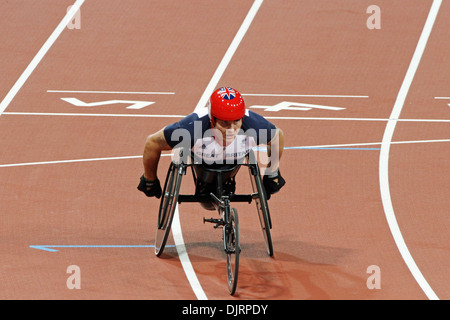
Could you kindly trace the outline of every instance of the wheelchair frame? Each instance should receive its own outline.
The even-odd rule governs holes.
[[[237,211],[235,208],[231,208],[231,203],[236,202],[255,202],[268,256],[273,256],[273,245],[270,231],[272,227],[267,199],[261,177],[260,169],[252,150],[246,158],[246,163],[240,163],[229,169],[213,169],[204,167],[200,164],[190,163],[185,163],[188,161],[172,161],[168,170],[159,207],[158,222],[155,243],[155,254],[159,257],[163,253],[170,231],[175,209],[178,203],[187,202],[212,202],[222,218],[220,219],[204,219],[204,222],[211,222],[216,224],[214,228],[223,227],[223,234],[224,250],[227,255],[227,265],[228,285],[230,294],[234,294],[237,281],[240,249],[239,238],[239,227]],[[200,166],[202,170],[215,176],[216,188],[214,193],[206,194],[180,194],[182,176],[186,174],[188,167],[191,167],[195,185],[197,186],[197,175],[194,169],[195,166]],[[249,194],[223,194],[223,175],[233,170],[239,170],[238,166],[248,166],[253,193]],[[183,153],[181,149],[180,153],[181,157]]]

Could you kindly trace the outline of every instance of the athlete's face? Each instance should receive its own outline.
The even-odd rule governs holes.
[[[242,123],[243,119],[228,121],[217,119],[216,118],[215,124],[215,128],[217,129],[221,132],[223,139],[223,145],[228,145],[234,140],[242,125]]]

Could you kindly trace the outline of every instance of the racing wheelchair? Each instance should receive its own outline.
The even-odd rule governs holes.
[[[220,218],[216,219],[207,219],[203,218],[203,222],[213,223],[215,228],[222,228],[223,238],[223,248],[227,259],[227,277],[229,294],[234,295],[237,286],[239,263],[239,257],[241,250],[239,239],[239,223],[237,210],[231,207],[232,202],[255,202],[266,249],[269,256],[273,256],[273,247],[271,235],[271,221],[267,199],[258,164],[253,150],[239,163],[223,166],[208,166],[196,163],[193,156],[185,157],[182,149],[173,152],[179,152],[179,157],[173,159],[169,167],[163,189],[159,210],[155,246],[155,254],[159,257],[163,252],[169,235],[176,206],[183,202],[198,202],[205,208],[209,210],[217,210]],[[248,167],[253,192],[248,194],[235,194],[234,178],[242,165]],[[179,194],[182,179],[190,166],[195,186],[195,194]]]

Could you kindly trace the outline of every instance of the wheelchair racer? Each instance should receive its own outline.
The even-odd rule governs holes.
[[[279,163],[284,147],[284,132],[259,114],[246,109],[244,100],[238,91],[229,87],[221,87],[214,91],[209,100],[208,107],[202,109],[187,116],[178,122],[168,125],[157,132],[148,136],[145,143],[143,155],[143,163],[144,171],[137,189],[141,191],[147,196],[160,198],[162,191],[157,174],[158,165],[162,151],[171,150],[178,147],[190,148],[192,155],[196,162],[201,161],[204,166],[223,166],[236,163],[245,158],[251,149],[259,145],[266,145],[269,162],[264,174],[263,182],[267,197],[277,192],[286,184],[279,170]],[[232,180],[224,182],[224,188],[231,187],[229,191],[234,192],[234,176]]]

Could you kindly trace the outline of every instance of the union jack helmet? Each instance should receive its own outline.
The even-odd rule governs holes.
[[[238,120],[244,117],[245,113],[245,103],[240,93],[236,90],[232,88],[228,87],[220,87],[211,95],[208,106],[210,119],[214,122],[214,118],[226,121]]]

